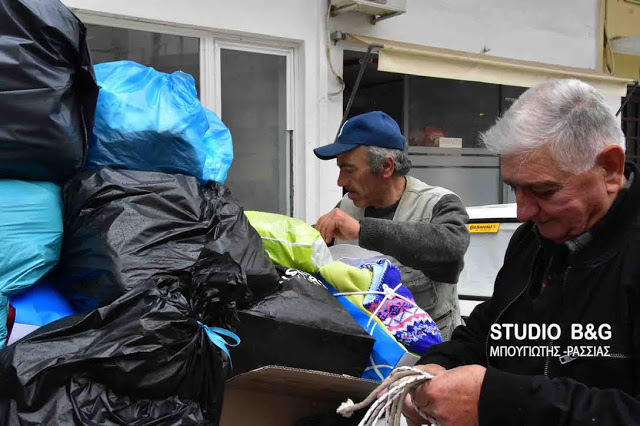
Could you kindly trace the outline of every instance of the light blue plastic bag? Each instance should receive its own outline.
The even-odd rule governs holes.
[[[30,182],[14,180],[0,180],[0,301],[31,286],[53,268],[59,259],[63,232],[62,217],[63,207],[60,187],[52,183],[44,182]],[[7,314],[0,311],[0,348],[6,337],[6,320],[1,320]],[[0,305],[0,310],[7,307],[3,301]]]
[[[131,61],[120,61],[95,65],[94,69],[101,89],[99,93],[91,142],[86,167],[91,168],[106,166],[135,170],[169,173],[179,173],[194,176],[204,181],[211,180],[224,183],[233,158],[232,138],[228,129],[216,115],[202,106],[197,96],[194,80],[191,76],[182,72],[167,74]]]

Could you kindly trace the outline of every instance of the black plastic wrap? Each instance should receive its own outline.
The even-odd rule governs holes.
[[[261,298],[276,288],[278,276],[273,265],[263,247],[260,236],[250,225],[242,209],[231,199],[228,191],[221,185],[212,181],[202,186],[195,177],[158,173],[103,168],[98,170],[81,172],[64,186],[65,211],[63,248],[58,270],[59,288],[78,310],[86,311],[108,303],[150,278],[175,277],[198,277],[202,279],[224,275],[225,279],[213,280],[225,284],[220,287],[205,287],[209,294],[207,311],[219,310],[227,306],[233,308],[236,301],[242,306]],[[199,298],[201,304],[206,298]]]
[[[0,71],[0,111],[3,119],[0,128],[0,178],[6,178],[60,182],[81,168],[86,157],[93,123],[98,90],[86,41],[86,28],[60,0],[0,0]]]
[[[221,412],[225,382],[229,369],[228,357],[209,340],[192,307],[194,298],[185,297],[184,290],[192,287],[189,283],[169,279],[157,285],[149,280],[107,306],[93,311],[85,316],[70,316],[49,324],[0,351],[0,425],[141,425],[218,424]]]
[[[293,269],[277,268],[283,273],[278,291],[268,296],[249,309],[243,309],[238,312],[240,323],[236,332],[242,341],[241,345],[230,350],[234,365],[234,375],[267,365],[275,365],[314,370],[359,377],[363,373],[375,342],[351,316],[327,289],[319,281],[309,274]]]

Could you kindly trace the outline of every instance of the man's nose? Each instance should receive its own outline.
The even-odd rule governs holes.
[[[516,189],[517,215],[517,219],[521,222],[532,221],[538,212],[540,208],[534,198],[524,190],[520,189]]]
[[[345,187],[347,182],[342,173],[340,173],[337,181],[337,185],[340,187]]]

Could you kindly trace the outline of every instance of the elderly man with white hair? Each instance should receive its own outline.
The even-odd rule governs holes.
[[[432,347],[421,360],[419,367],[435,376],[406,399],[404,410],[410,424],[427,424],[431,418],[441,425],[621,425],[640,424],[640,235],[640,185],[637,166],[625,162],[624,139],[620,124],[601,95],[589,85],[577,80],[553,80],[527,90],[494,126],[482,136],[486,146],[501,157],[503,179],[516,193],[518,220],[525,222],[512,237],[496,281],[492,298],[475,308],[466,325],[454,330],[451,341]]]

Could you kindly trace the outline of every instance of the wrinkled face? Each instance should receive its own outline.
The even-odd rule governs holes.
[[[368,158],[368,152],[366,147],[360,146],[343,154],[338,155],[337,162],[340,171],[337,184],[347,190],[348,196],[354,203],[358,207],[362,208],[370,206],[376,206],[382,181],[380,174],[371,173]]]
[[[610,206],[607,191],[601,170],[597,167],[577,175],[561,170],[546,149],[532,155],[526,156],[520,155],[502,156],[501,163],[504,181],[514,190],[516,195],[518,220],[523,222],[530,221],[537,225],[542,236],[556,242],[562,242],[579,235],[592,227],[606,212]]]

